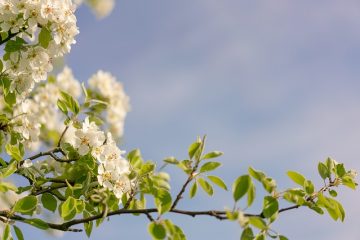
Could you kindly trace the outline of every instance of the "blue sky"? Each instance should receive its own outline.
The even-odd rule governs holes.
[[[85,80],[99,69],[110,71],[122,82],[131,100],[132,110],[127,119],[123,149],[140,148],[145,158],[160,161],[168,155],[185,158],[187,146],[199,135],[208,134],[208,150],[221,150],[226,153],[221,159],[223,167],[215,172],[230,184],[236,177],[246,172],[248,165],[264,171],[278,180],[279,186],[284,188],[292,186],[285,173],[289,169],[301,172],[321,186],[321,180],[317,175],[316,164],[330,156],[349,167],[360,170],[359,154],[360,128],[360,67],[360,6],[358,1],[320,1],[200,0],[167,1],[126,0],[117,2],[116,8],[111,16],[98,22],[85,7],[78,11],[80,31],[77,42],[67,60],[78,79]],[[313,239],[321,240],[350,239],[360,239],[358,224],[360,193],[342,189],[339,198],[347,211],[345,223],[336,223],[327,215],[317,216],[311,211],[304,209],[283,214],[274,228],[292,240]],[[239,239],[240,229],[235,223],[221,222],[203,217],[194,219],[174,216],[174,222],[183,227],[188,239]],[[146,229],[147,220],[142,217],[129,217],[118,216],[93,231],[92,239],[149,239]],[[231,195],[217,188],[214,200],[200,193],[193,202],[185,199],[179,204],[179,208],[200,209],[219,209],[232,205]],[[175,192],[186,177],[172,169],[172,182]],[[86,239],[84,234],[66,233],[62,239]],[[48,237],[38,231],[26,228],[26,233],[41,239]]]

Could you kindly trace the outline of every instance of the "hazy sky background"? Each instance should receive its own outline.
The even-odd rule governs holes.
[[[226,153],[221,159],[223,167],[215,173],[223,177],[229,185],[238,176],[245,173],[249,165],[262,170],[277,179],[280,187],[285,188],[293,185],[284,172],[291,169],[302,172],[320,187],[322,182],[317,173],[317,163],[331,156],[348,167],[360,170],[359,154],[360,130],[360,5],[359,1],[327,0],[319,1],[201,0],[163,1],[156,0],[120,0],[111,16],[98,22],[88,9],[82,7],[78,12],[80,34],[67,61],[78,79],[85,80],[99,69],[110,71],[122,82],[131,100],[132,110],[127,119],[123,149],[140,148],[145,158],[160,161],[169,154],[184,159],[188,145],[199,135],[208,134],[208,150],[221,150]],[[359,203],[360,193],[347,190],[341,191],[339,198],[347,212],[345,223],[336,223],[328,215],[318,216],[307,208],[282,214],[274,229],[294,240],[314,239],[319,240],[360,239],[359,219],[360,213]],[[175,223],[183,227],[188,239],[227,240],[239,239],[241,229],[236,223],[222,222],[204,217],[193,218],[168,215],[174,218]],[[148,220],[144,217],[114,216],[109,222],[94,230],[91,239],[150,239],[146,227]],[[225,206],[232,206],[231,194],[217,188],[213,199],[201,193],[192,201],[185,199],[177,206],[182,209],[221,209]],[[172,181],[175,192],[186,179],[179,170],[173,170]],[[36,230],[26,228],[27,239],[47,239],[48,236]],[[85,234],[66,233],[62,239],[86,239]]]

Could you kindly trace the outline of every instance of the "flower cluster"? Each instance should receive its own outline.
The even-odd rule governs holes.
[[[27,147],[29,147],[34,150],[39,146],[40,127],[43,126],[48,130],[52,130],[60,133],[63,130],[62,117],[57,107],[57,100],[60,96],[60,91],[66,91],[74,97],[77,98],[81,95],[81,87],[79,82],[74,77],[70,68],[65,67],[63,71],[57,75],[56,80],[48,82],[46,84],[38,86],[33,93],[31,97],[26,99],[16,106],[14,113],[14,131],[15,131],[21,134]]]
[[[124,128],[124,123],[127,113],[130,109],[129,102],[129,97],[125,93],[122,84],[117,81],[116,78],[109,73],[100,70],[89,79],[89,84],[92,90],[99,94],[108,103],[107,114],[107,121],[109,124],[109,129],[112,134],[117,138],[122,137]]]
[[[99,162],[98,171],[98,181],[101,186],[114,192],[115,196],[120,199],[124,193],[130,192],[132,183],[128,176],[130,172],[130,167],[128,161],[121,155],[125,153],[119,149],[112,137],[111,133],[108,133],[106,139],[104,133],[100,130],[94,122],[90,122],[88,116],[82,125],[82,129],[77,129],[74,134],[74,141],[73,145],[78,151],[80,155],[85,155],[89,153]]]
[[[79,33],[76,23],[76,18],[74,14],[74,6],[71,0],[0,0],[0,25],[1,33],[13,38],[6,43],[4,59],[6,72],[12,80],[11,91],[16,91],[23,99],[33,88],[35,83],[47,79],[47,73],[52,71],[52,58],[62,56],[70,51],[71,45],[75,43],[74,37]]]

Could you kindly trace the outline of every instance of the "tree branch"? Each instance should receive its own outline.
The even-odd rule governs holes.
[[[55,148],[45,152],[39,152],[39,153],[28,158],[26,159],[33,160],[34,160],[41,157],[45,156],[49,156],[55,160],[55,161],[68,163],[78,160],[76,159],[63,159],[57,156],[56,153],[60,153],[64,155],[64,156],[66,155],[63,150],[59,147],[57,147]]]
[[[87,218],[77,219],[65,222],[61,224],[47,223],[50,228],[62,231],[82,232],[81,229],[70,228],[76,225],[87,223],[100,219],[104,217],[103,213],[100,214],[96,215]],[[193,217],[200,216],[208,216],[213,217],[219,220],[227,220],[226,211],[213,210],[203,211],[192,211],[176,209],[171,209],[170,213],[185,215]],[[109,212],[106,215],[107,217],[115,215],[134,214],[143,214],[147,216],[150,221],[154,221],[150,214],[159,211],[155,208],[143,209],[123,209],[125,208]],[[0,216],[10,220],[19,221],[26,223],[32,218],[25,218],[21,216],[17,215],[12,215],[10,211],[0,211]],[[280,209],[279,212],[280,213],[301,207],[299,205],[296,205]],[[243,214],[247,217],[259,217],[264,218],[261,212],[260,214]]]

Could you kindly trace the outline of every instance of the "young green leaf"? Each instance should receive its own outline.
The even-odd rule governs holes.
[[[306,180],[304,176],[299,173],[298,173],[294,171],[288,171],[287,174],[291,180],[292,180],[296,183],[302,186],[304,185],[305,180]]]
[[[6,224],[2,237],[2,240],[9,240],[11,239],[10,226],[9,224]]]
[[[200,151],[202,143],[201,145],[201,142],[197,142],[199,141],[195,142],[190,145],[188,150],[189,158],[192,159],[195,154],[199,151]]]
[[[279,205],[277,199],[274,198],[270,196],[265,196],[263,202],[263,210],[262,212],[265,217],[268,218],[272,217],[278,210],[279,209]]]
[[[23,198],[22,198],[16,202],[13,208],[13,211],[25,214],[31,215],[36,208],[37,204],[37,198],[34,196],[27,196]]]
[[[200,171],[200,173],[212,171],[214,170],[220,166],[221,166],[221,163],[217,162],[206,162],[205,164],[201,166]]]
[[[222,179],[216,176],[207,176],[208,179],[215,184],[221,188],[225,190],[228,190],[226,185]]]
[[[309,180],[306,180],[304,183],[304,190],[305,190],[307,194],[312,195],[310,194],[314,193],[314,187],[313,183]]]
[[[325,180],[325,179],[330,177],[330,171],[326,165],[324,163],[320,162],[319,162],[318,166],[318,170],[319,174],[321,177],[321,178]]]
[[[205,180],[202,178],[198,178],[197,180],[203,190],[210,196],[214,195],[213,194],[213,189],[211,185]]]
[[[329,194],[333,197],[337,197],[337,192],[336,191],[331,189],[330,191],[329,189]]]
[[[166,230],[164,226],[162,224],[154,222],[151,222],[148,226],[148,232],[149,232],[153,239],[157,240],[161,239],[165,239],[166,235]]]
[[[171,196],[169,192],[163,189],[158,189],[156,192],[155,200],[155,204],[158,210],[159,214],[162,214],[169,211],[171,208],[172,200]]]
[[[346,174],[346,171],[344,167],[344,164],[337,164],[336,166],[336,170],[337,176],[341,178],[342,177]]]
[[[252,229],[249,227],[248,227],[244,229],[241,235],[240,240],[252,240],[254,239],[254,235]]]
[[[11,175],[16,172],[17,168],[17,163],[14,159],[14,161],[12,161],[9,165],[4,168],[0,169],[0,173],[2,178],[6,178],[10,176]]]
[[[52,39],[52,37],[51,33],[46,27],[42,27],[38,38],[39,38],[39,42],[42,47],[46,49],[47,47],[48,49],[49,44]]]
[[[40,219],[34,218],[30,219],[28,219],[24,221],[24,222],[33,226],[40,229],[45,230],[49,229],[49,225],[47,223]]]
[[[260,182],[262,182],[263,179],[267,177],[266,176],[263,172],[255,170],[254,168],[250,167],[249,166],[248,171],[249,173],[252,177]]]
[[[61,205],[61,217],[65,220],[67,221],[70,220],[75,217],[76,213],[76,202],[74,198],[70,196],[71,197],[68,197],[66,201]]]
[[[261,230],[267,229],[267,226],[264,220],[258,217],[249,217],[249,223],[255,227]]]
[[[163,160],[165,163],[172,164],[177,164],[180,162],[174,157],[168,157]]]
[[[190,189],[189,194],[190,198],[192,198],[196,195],[197,189],[197,183],[195,180],[194,182]]]
[[[214,152],[210,152],[204,155],[204,156],[201,158],[205,160],[206,159],[216,158],[223,155],[223,152],[217,151],[212,151]]]
[[[49,210],[50,211],[55,212],[55,211],[57,207],[57,201],[56,199],[52,194],[48,193],[44,193],[41,197],[41,201],[44,207],[45,208]]]
[[[22,232],[21,229],[14,225],[13,224],[13,228],[18,240],[24,240],[24,237]]]
[[[5,148],[7,153],[8,154],[13,158],[18,161],[21,161],[23,156],[22,155],[20,150],[18,146],[9,144],[6,144]]]
[[[279,240],[288,240],[288,238],[282,235],[279,235]]]
[[[247,192],[249,188],[251,183],[251,178],[248,176],[250,175],[243,175],[236,179],[232,187],[233,197],[235,201],[236,202],[244,196]]]
[[[252,183],[251,183],[248,190],[247,195],[248,199],[247,197],[247,206],[250,207],[254,201],[255,199],[256,193],[256,189],[254,184]]]
[[[84,227],[87,237],[89,237],[90,238],[93,227],[93,223],[91,220],[90,222],[84,223]],[[84,211],[83,216],[85,218],[91,217],[90,216],[90,214],[86,211]]]

